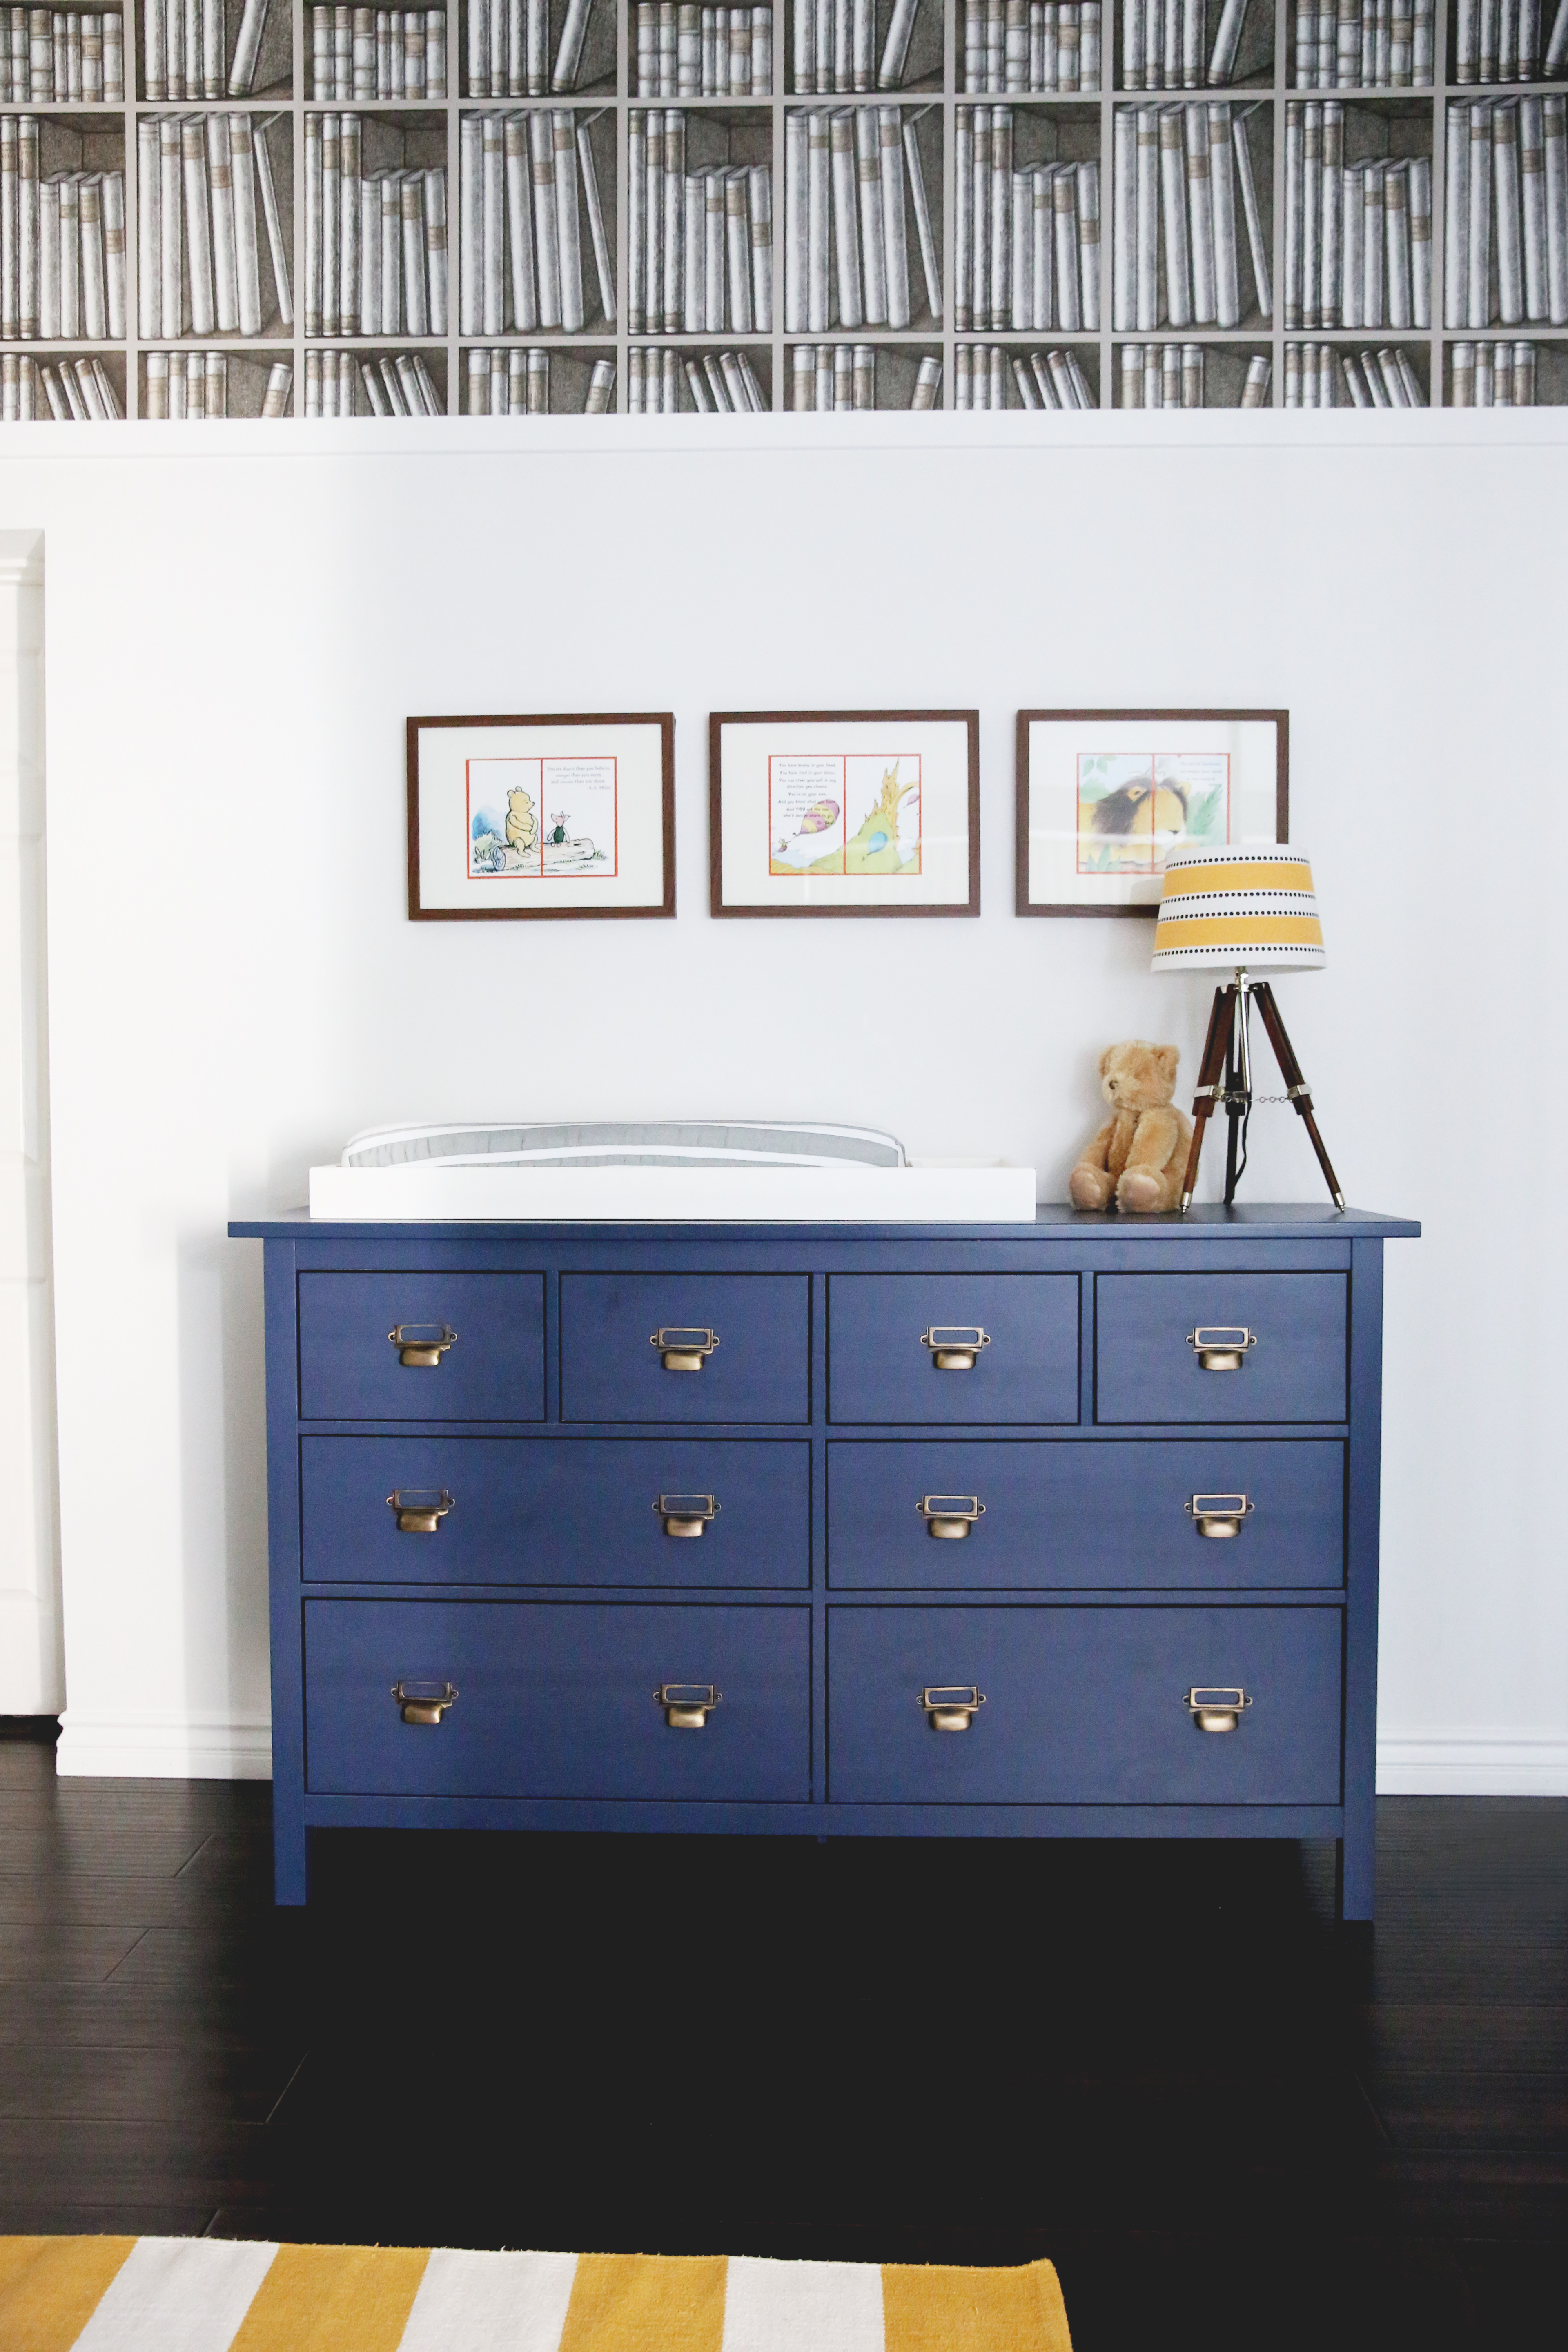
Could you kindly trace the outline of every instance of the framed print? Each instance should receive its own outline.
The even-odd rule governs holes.
[[[710,910],[717,916],[973,916],[980,911],[978,712],[959,710],[714,713],[710,719]]]
[[[1019,915],[1154,916],[1158,908],[1166,855],[1177,845],[1273,845],[1288,841],[1288,713],[1282,710],[1107,711],[1021,710],[1016,720],[1016,910]]]
[[[409,718],[406,723],[408,889],[410,919],[501,919],[674,917],[674,717],[667,712],[542,716]]]

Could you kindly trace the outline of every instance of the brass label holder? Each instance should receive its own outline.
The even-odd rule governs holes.
[[[395,1489],[384,1499],[395,1514],[397,1529],[400,1534],[433,1535],[437,1532],[441,1519],[453,1509],[455,1498],[447,1489]]]
[[[979,1327],[933,1327],[921,1335],[921,1343],[931,1352],[934,1368],[940,1371],[965,1371],[974,1370],[980,1350],[993,1343],[990,1337]]]
[[[1200,1368],[1212,1372],[1228,1372],[1241,1370],[1247,1353],[1258,1344],[1258,1335],[1245,1327],[1199,1327],[1187,1335],[1187,1344],[1195,1350]]]
[[[1216,1688],[1195,1687],[1189,1690],[1183,1702],[1201,1732],[1215,1734],[1232,1733],[1238,1729],[1242,1713],[1254,1704],[1248,1694],[1240,1687]]]
[[[674,1729],[701,1730],[705,1728],[709,1713],[722,1702],[722,1696],[711,1683],[706,1685],[667,1683],[660,1685],[654,1694],[656,1701],[665,1711],[667,1726]]]
[[[662,1368],[669,1372],[700,1372],[706,1360],[721,1344],[719,1336],[708,1327],[660,1327],[650,1338],[650,1345],[660,1352]]]
[[[458,1334],[448,1324],[397,1324],[387,1335],[389,1342],[398,1349],[400,1365],[405,1368],[439,1368],[442,1357],[457,1343]]]
[[[946,1733],[967,1732],[972,1727],[973,1716],[987,1701],[975,1685],[963,1686],[925,1686],[921,1695],[921,1703],[932,1730]]]
[[[1243,1519],[1253,1513],[1255,1506],[1245,1494],[1193,1495],[1183,1506],[1184,1511],[1193,1518],[1199,1537],[1213,1539],[1229,1539],[1240,1535]]]
[[[917,1511],[926,1521],[929,1535],[939,1539],[965,1539],[987,1507],[974,1496],[953,1496],[927,1495],[917,1505]]]
[[[668,1495],[660,1494],[652,1504],[653,1510],[662,1517],[665,1535],[672,1538],[699,1538],[721,1507],[712,1495]]]
[[[399,1706],[401,1720],[405,1725],[430,1727],[439,1726],[444,1715],[456,1702],[459,1695],[457,1687],[446,1679],[440,1683],[400,1680],[391,1687],[391,1695]]]

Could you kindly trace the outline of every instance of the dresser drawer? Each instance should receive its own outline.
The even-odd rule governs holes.
[[[1342,1612],[1336,1608],[1229,1607],[833,1607],[828,1613],[828,1798],[837,1802],[1335,1804],[1341,1800]],[[1230,1733],[1202,1732],[1184,1702],[1193,1687],[1243,1689],[1252,1702]],[[986,1698],[963,1733],[933,1731],[921,1703],[923,1690],[934,1686],[976,1687]]]
[[[303,1576],[306,1580],[433,1584],[805,1588],[810,1579],[810,1446],[806,1442],[422,1436],[308,1436],[300,1444]],[[417,1524],[421,1504],[448,1502],[431,1531]],[[700,1536],[667,1534],[666,1518],[703,1528]],[[652,1507],[658,1497],[690,1507],[665,1514]],[[388,1496],[399,1496],[405,1528]]]
[[[1344,1575],[1345,1450],[1341,1441],[1225,1438],[1140,1441],[835,1440],[827,1446],[828,1583],[837,1589],[1220,1590],[1339,1586]],[[1246,1501],[1236,1536],[1204,1535],[1191,1507],[1197,1501]],[[955,1509],[946,1524],[969,1527],[962,1539],[931,1536],[944,1502]],[[1204,1513],[1210,1526],[1226,1525],[1226,1514]]]
[[[1074,1423],[1079,1420],[1079,1277],[1072,1275],[832,1276],[828,1284],[829,1418],[838,1423]],[[987,1343],[966,1350],[961,1343],[979,1332]]]
[[[563,1274],[561,1283],[562,1418],[568,1422],[796,1423],[809,1421],[810,1277],[805,1276]],[[667,1369],[665,1358],[700,1353],[700,1369]],[[659,1333],[690,1339],[692,1349],[656,1345]]]
[[[407,1795],[809,1801],[810,1619],[808,1608],[321,1600],[304,1603],[306,1784],[310,1792]],[[670,1728],[655,1691],[676,1682],[715,1686],[723,1695],[700,1730]],[[406,1725],[390,1692],[398,1682],[432,1691],[455,1685],[458,1698],[437,1724]]]
[[[540,1421],[544,1413],[543,1284],[542,1275],[413,1271],[392,1273],[303,1272],[298,1278],[300,1418],[308,1419],[513,1422]],[[423,1352],[434,1361],[404,1360]],[[405,1346],[388,1336],[401,1331]]]
[[[1343,1273],[1215,1273],[1102,1275],[1096,1278],[1096,1418],[1100,1423],[1263,1423],[1342,1422],[1347,1412],[1348,1284]],[[1190,1334],[1253,1339],[1231,1369],[1205,1369]]]

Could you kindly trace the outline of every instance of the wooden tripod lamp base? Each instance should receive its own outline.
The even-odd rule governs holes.
[[[1184,1214],[1194,1192],[1206,1122],[1215,1109],[1223,1102],[1228,1124],[1225,1201],[1229,1204],[1236,1197],[1241,1124],[1253,1104],[1247,999],[1255,999],[1286,1087],[1288,1098],[1304,1123],[1334,1205],[1343,1211],[1346,1202],[1316,1122],[1312,1101],[1268,982],[1250,981],[1244,971],[1233,982],[1216,988],[1194,1106],[1194,1130],[1183,1187],[1180,1210]]]
[[[1227,984],[1217,985],[1194,1104],[1194,1130],[1180,1202],[1184,1214],[1194,1195],[1207,1119],[1223,1102],[1228,1125],[1225,1202],[1233,1202],[1244,1159],[1244,1123],[1254,1104],[1248,1024],[1250,1001],[1255,998],[1287,1088],[1286,1097],[1303,1119],[1332,1200],[1342,1211],[1346,1203],[1315,1121],[1311,1098],[1268,982],[1248,978],[1248,963],[1269,970],[1321,968],[1326,961],[1310,866],[1305,854],[1285,845],[1203,847],[1177,843],[1167,853],[1152,959],[1154,971],[1223,968],[1234,974]]]

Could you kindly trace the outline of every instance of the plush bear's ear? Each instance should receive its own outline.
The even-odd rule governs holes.
[[[1170,1045],[1154,1049],[1153,1058],[1166,1081],[1173,1086],[1180,1057],[1179,1049]]]
[[[1113,1046],[1108,1046],[1102,1053],[1099,1060],[1099,1073],[1102,1078],[1108,1075],[1112,1059],[1117,1049]]]

